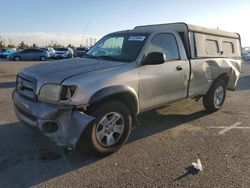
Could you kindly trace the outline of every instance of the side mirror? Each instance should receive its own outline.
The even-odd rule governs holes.
[[[151,52],[153,53],[149,53],[145,58],[143,62],[144,65],[152,65],[163,64],[166,60],[165,54],[164,54],[160,52]]]

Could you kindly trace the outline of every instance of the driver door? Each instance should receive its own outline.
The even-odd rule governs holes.
[[[139,69],[139,88],[140,110],[144,111],[156,108],[170,102],[185,98],[187,95],[188,82],[189,74],[189,61],[180,59],[180,54],[175,35],[170,33],[162,33],[154,36],[147,50],[146,51],[145,56],[152,52],[160,52],[166,55],[166,62],[162,64],[146,65],[142,65]]]

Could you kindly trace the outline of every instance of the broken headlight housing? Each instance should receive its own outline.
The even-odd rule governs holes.
[[[58,103],[59,101],[63,101],[68,100],[73,96],[76,90],[76,86],[67,86],[56,84],[46,84],[42,86],[39,92],[38,99],[45,102],[54,103]]]

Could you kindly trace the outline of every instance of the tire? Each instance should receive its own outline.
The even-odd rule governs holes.
[[[215,112],[219,110],[223,105],[226,97],[226,82],[222,79],[218,79],[220,80],[215,81],[211,86],[207,93],[203,97],[203,104],[206,110],[210,112]]]
[[[95,123],[90,126],[86,130],[83,135],[83,140],[85,148],[88,152],[93,153],[105,155],[113,153],[116,151],[127,141],[131,131],[132,125],[132,117],[130,112],[127,106],[121,102],[117,101],[112,101],[110,102],[106,102],[98,105],[89,110],[89,114],[96,118]],[[113,124],[111,122],[112,117],[117,119],[112,119],[117,123]]]
[[[40,61],[45,61],[46,59],[46,57],[45,56],[41,56],[40,59]]]
[[[20,61],[22,59],[18,56],[15,56],[14,59],[14,61]]]

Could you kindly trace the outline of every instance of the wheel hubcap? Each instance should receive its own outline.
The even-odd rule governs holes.
[[[217,106],[221,105],[222,101],[223,103],[224,95],[224,88],[222,86],[218,86],[216,90],[215,89],[214,98],[214,104]]]
[[[99,122],[98,123],[96,129],[96,136],[99,143],[100,144],[103,146],[109,147],[117,143],[120,139],[123,133],[125,122],[123,116],[117,112],[112,112],[103,116]]]

